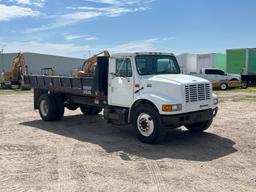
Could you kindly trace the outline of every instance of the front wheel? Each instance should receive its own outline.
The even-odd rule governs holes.
[[[155,107],[149,104],[143,104],[136,108],[134,113],[133,120],[133,127],[136,133],[137,137],[141,142],[148,143],[158,143],[162,141],[165,137],[166,136],[166,132],[164,128],[162,127],[161,123],[161,119],[159,114]]]
[[[222,83],[220,86],[220,89],[223,90],[227,90],[228,89],[228,85],[226,83]]]
[[[203,122],[192,124],[184,126],[190,131],[193,132],[202,132],[208,129],[211,125],[213,121],[213,119],[210,119],[210,120]]]

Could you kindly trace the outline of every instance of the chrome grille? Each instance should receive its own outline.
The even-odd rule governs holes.
[[[197,84],[193,85],[186,85],[185,88],[185,98],[187,103],[192,102],[194,102],[208,100],[210,99],[210,84]]]

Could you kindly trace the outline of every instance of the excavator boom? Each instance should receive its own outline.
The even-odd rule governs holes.
[[[25,63],[25,59],[23,54],[21,53],[19,53],[17,57],[14,58],[13,62],[12,79],[14,81],[22,80],[19,78],[21,78],[25,75],[27,75],[27,65]]]
[[[18,55],[13,59],[12,70],[13,71],[3,72],[3,83],[6,84],[4,83],[8,84],[8,82],[12,84],[22,84],[23,79],[24,75],[27,75],[27,64],[26,66],[25,61],[24,54],[20,53],[18,53]]]
[[[93,70],[93,64],[94,66],[97,62],[97,58],[98,56],[103,54],[106,57],[110,57],[110,55],[108,51],[105,50],[93,56],[85,61],[83,65],[83,72],[86,74],[91,74]]]

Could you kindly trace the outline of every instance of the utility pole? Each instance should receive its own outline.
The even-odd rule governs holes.
[[[88,52],[89,58],[90,58],[92,54],[91,55],[91,50],[88,50]]]
[[[4,47],[7,45],[2,45],[1,48],[1,62],[2,68],[2,72],[5,72],[4,67]]]

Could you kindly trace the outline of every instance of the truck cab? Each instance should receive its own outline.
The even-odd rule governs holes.
[[[138,133],[140,140],[147,141],[148,137],[154,132],[150,127],[153,119],[164,127],[172,128],[176,128],[183,125],[190,127],[190,130],[197,131],[208,128],[211,123],[213,117],[217,112],[218,97],[212,93],[212,84],[207,80],[193,76],[180,74],[180,69],[175,56],[169,53],[128,53],[126,54],[116,54],[111,56],[109,60],[108,91],[108,104],[113,108],[120,108],[127,109],[128,113],[127,118],[127,123],[133,123],[133,126],[139,129]],[[152,113],[148,115],[147,111]],[[145,126],[142,125],[144,121]]]
[[[168,129],[174,129],[184,125],[189,131],[196,132],[201,132],[209,128],[218,110],[218,98],[212,91],[212,85],[208,80],[198,77],[180,74],[180,69],[175,56],[171,53],[149,52],[138,52],[134,53],[126,53],[114,54],[102,57],[98,57],[95,71],[92,76],[78,78],[68,77],[26,76],[26,83],[33,87],[35,91],[34,98],[34,103],[35,109],[39,109],[40,114],[43,120],[50,121],[60,120],[64,113],[64,107],[75,111],[79,106],[81,110],[86,116],[96,115],[104,109],[103,116],[109,123],[121,125],[131,124],[139,140],[146,143],[158,143],[164,139]]]

